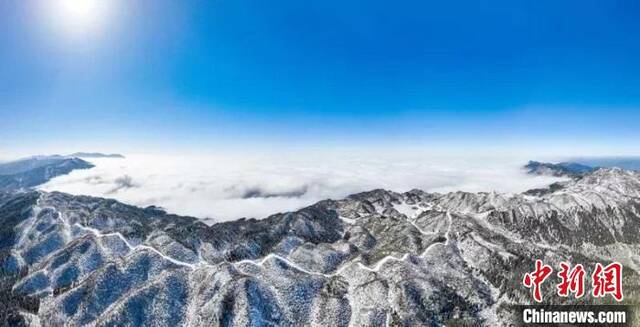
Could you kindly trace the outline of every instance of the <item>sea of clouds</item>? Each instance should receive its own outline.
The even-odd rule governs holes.
[[[559,179],[550,177],[526,175],[522,167],[526,162],[525,158],[444,156],[406,154],[352,154],[348,153],[335,153],[264,155],[127,155],[125,159],[87,159],[97,167],[86,170],[77,170],[68,175],[54,178],[39,189],[111,198],[138,206],[157,205],[172,213],[202,218],[209,223],[247,217],[264,218],[274,213],[295,210],[327,198],[340,199],[350,194],[380,188],[402,192],[417,188],[430,192],[469,191],[493,191],[513,193],[547,185]]]

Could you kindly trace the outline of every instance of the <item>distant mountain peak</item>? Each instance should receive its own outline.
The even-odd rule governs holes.
[[[107,154],[96,152],[77,152],[70,154],[69,157],[88,158],[124,158],[124,156],[120,154],[114,154],[116,153],[111,154]]]
[[[0,190],[27,189],[45,183],[56,176],[65,175],[76,169],[84,169],[93,168],[94,165],[80,158],[55,155],[50,156],[35,156],[4,163],[0,163]]]
[[[537,175],[545,175],[559,177],[578,177],[598,169],[593,167],[585,165],[579,163],[569,162],[552,163],[533,161],[529,161],[524,167],[527,171],[528,174]]]

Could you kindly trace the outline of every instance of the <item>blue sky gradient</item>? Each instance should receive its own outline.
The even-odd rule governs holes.
[[[640,149],[640,12],[639,1],[394,1],[171,1],[167,0],[109,1],[109,14],[98,30],[73,38],[50,25],[46,18],[57,2],[10,0],[0,2],[0,151],[72,150],[199,149],[286,147],[414,147],[424,149],[490,150],[509,152],[514,149],[583,155],[604,154],[638,154]]]

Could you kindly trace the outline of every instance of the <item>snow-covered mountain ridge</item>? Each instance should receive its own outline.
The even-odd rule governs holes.
[[[521,285],[523,273],[532,270],[535,258],[554,265],[564,260],[589,266],[595,262],[619,261],[624,264],[625,304],[638,302],[640,255],[640,173],[616,169],[600,169],[542,192],[515,194],[455,192],[442,195],[415,190],[403,193],[379,190],[356,194],[341,200],[326,200],[294,212],[276,214],[261,220],[246,219],[207,226],[195,218],[171,215],[152,207],[142,209],[106,199],[36,191],[0,193],[0,261],[5,279],[2,292],[12,299],[0,312],[6,321],[48,325],[228,325],[338,326],[429,325],[468,323],[487,325],[510,325],[513,304],[531,303],[530,291]],[[547,285],[548,302],[573,302],[554,296],[553,285]],[[592,303],[607,301],[588,297],[579,301]]]

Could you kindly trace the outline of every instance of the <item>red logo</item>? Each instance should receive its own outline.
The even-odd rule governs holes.
[[[602,297],[607,294],[611,294],[617,302],[622,301],[623,298],[621,281],[622,277],[622,264],[615,262],[603,267],[600,263],[596,263],[596,267],[592,275],[593,297]]]
[[[549,265],[543,265],[542,260],[536,260],[535,269],[532,273],[525,274],[523,283],[526,287],[531,288],[533,287],[533,294],[534,300],[538,302],[542,302],[542,297],[540,288],[542,283],[549,277],[553,270]]]
[[[584,287],[584,282],[585,270],[581,264],[576,265],[573,269],[570,269],[569,263],[560,263],[561,269],[557,276],[561,278],[561,282],[557,286],[559,296],[565,297],[569,296],[569,293],[574,293],[575,298],[579,298],[583,296],[585,292]]]
[[[615,262],[604,267],[601,263],[597,263],[591,276],[592,282],[592,297],[603,297],[610,294],[617,302],[622,301],[623,297],[622,282],[622,264]],[[571,294],[576,298],[580,298],[584,296],[585,292],[585,280],[586,272],[582,264],[577,264],[572,269],[569,263],[563,262],[560,265],[560,270],[557,274],[561,281],[556,285],[558,296],[567,297]],[[536,260],[534,271],[524,275],[523,283],[525,287],[532,289],[533,297],[536,302],[542,302],[542,294],[541,287],[544,281],[552,274],[553,270],[551,266],[543,264],[542,260]]]

